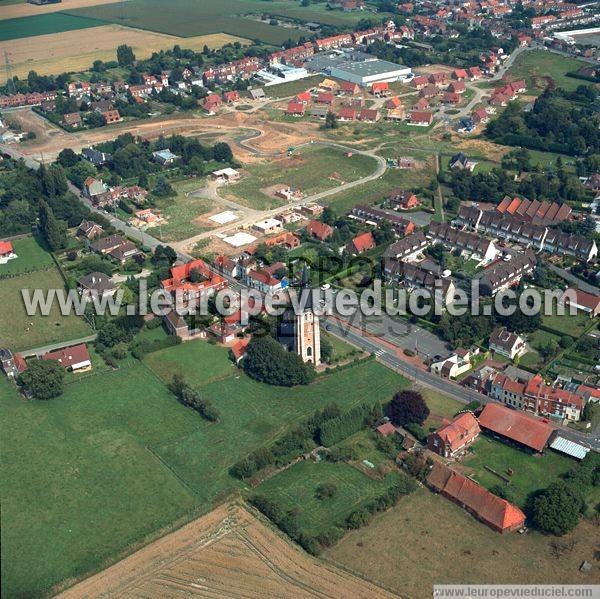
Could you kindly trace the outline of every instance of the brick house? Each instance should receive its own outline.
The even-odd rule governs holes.
[[[428,449],[441,456],[447,458],[452,458],[462,451],[476,440],[481,431],[476,418],[469,412],[465,412],[427,437],[427,445]]]

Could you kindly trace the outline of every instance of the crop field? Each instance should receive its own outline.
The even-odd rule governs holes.
[[[64,32],[74,30],[86,29],[106,24],[90,17],[77,16],[61,13],[50,13],[45,15],[0,20],[0,41],[12,40],[29,37]]]
[[[309,556],[266,523],[246,510],[243,505],[227,504],[219,507],[175,532],[158,540],[110,568],[59,595],[61,599],[73,599],[82,597],[97,598],[108,595],[118,597],[130,595],[175,599],[181,596],[182,585],[187,589],[201,587],[196,581],[201,581],[202,594],[218,599],[230,599],[234,588],[236,596],[252,599],[278,599],[282,597],[313,597],[350,596],[360,598],[387,599],[393,595],[367,581]]]
[[[7,346],[17,351],[87,336],[91,334],[91,330],[83,319],[73,314],[66,316],[61,315],[59,307],[55,301],[48,316],[41,315],[29,316],[26,312],[21,293],[21,289],[29,289],[31,294],[36,289],[46,290],[51,289],[64,289],[64,283],[58,271],[54,268],[47,269],[6,279],[0,281],[0,306],[2,306],[2,317],[0,321],[0,347]]]
[[[581,573],[579,567],[584,559],[593,563],[597,542],[597,528],[585,520],[571,533],[560,538],[560,543],[569,546],[572,541],[575,548],[566,551],[557,558],[552,549],[553,537],[531,532],[524,535],[514,534],[500,535],[479,522],[458,506],[441,496],[422,488],[401,499],[398,505],[386,512],[376,515],[369,525],[358,530],[349,532],[336,546],[326,551],[325,557],[386,587],[404,597],[415,599],[430,599],[434,584],[518,584],[525,580],[530,584],[588,584],[593,582],[594,573]]]
[[[4,422],[2,438],[2,499],[5,524],[2,530],[3,574],[3,596],[41,596],[66,579],[73,581],[108,565],[114,560],[193,517],[245,485],[228,474],[229,467],[240,458],[285,431],[290,425],[330,401],[337,401],[344,410],[368,397],[387,400],[408,381],[370,359],[347,371],[320,377],[310,386],[291,389],[267,386],[249,379],[231,366],[225,351],[200,340],[148,355],[143,364],[131,359],[121,363],[120,370],[108,370],[95,355],[95,369],[81,378],[69,377],[64,395],[49,402],[22,401],[4,379],[0,378],[0,421]],[[213,425],[178,403],[152,369],[168,382],[173,374],[170,367],[175,363],[185,366],[186,379],[217,406],[222,418]]]
[[[187,38],[183,38],[110,24],[98,23],[91,37],[87,28],[5,41],[0,41],[0,54],[6,50],[10,53],[12,73],[20,77],[25,77],[32,68],[41,74],[58,74],[89,69],[95,60],[110,61],[116,59],[116,47],[123,43],[131,45],[137,58],[147,58],[155,51],[169,49],[178,44],[187,49],[201,51],[205,44],[212,48],[218,48],[227,43],[239,42],[245,44],[248,40],[221,33]]]
[[[249,39],[257,39],[269,44],[279,45],[289,39],[297,40],[302,33],[296,29],[276,26],[245,16],[250,13],[260,14],[272,8],[261,3],[241,0],[211,0],[200,2],[193,0],[170,0],[168,12],[164,10],[164,2],[160,0],[130,0],[124,4],[115,3],[70,10],[67,14],[90,18],[131,27],[164,33],[177,36],[186,37],[218,33],[225,33]]]
[[[97,4],[106,4],[115,0],[63,0],[59,3],[43,5],[36,5],[26,2],[26,0],[0,0],[0,20],[40,15],[83,7],[91,6]]]
[[[553,79],[557,86],[572,91],[585,82],[576,78],[568,77],[565,73],[577,71],[586,64],[585,62],[544,51],[530,51],[519,55],[507,73],[513,79],[525,79],[528,88],[527,95],[540,94],[549,83],[543,78],[548,77]]]
[[[9,261],[5,264],[0,265],[0,279],[9,276],[24,274],[31,272],[52,268],[54,264],[51,254],[46,251],[37,239],[32,236],[28,236],[11,241],[18,258]]]
[[[162,233],[162,239],[167,242],[183,240],[203,232],[209,228],[199,223],[200,217],[215,208],[214,201],[208,199],[189,196],[187,194],[203,187],[204,183],[203,179],[192,179],[171,184],[178,195],[171,198],[160,198],[156,200],[156,205],[168,222],[160,227],[148,228],[149,234],[159,237]]]
[[[306,195],[315,194],[368,175],[375,170],[375,161],[372,157],[356,154],[350,157],[340,150],[333,148],[314,147],[301,149],[288,156],[248,166],[249,175],[238,183],[228,187],[222,192],[241,204],[261,210],[282,205],[284,200],[266,195],[265,190],[277,184],[288,185],[299,189]]]
[[[267,497],[277,502],[284,510],[293,510],[297,513],[300,529],[307,534],[316,535],[325,531],[334,526],[345,528],[344,523],[349,514],[388,489],[401,475],[397,472],[391,472],[383,479],[373,479],[347,463],[341,463],[303,461],[265,481],[256,489],[256,493]],[[315,497],[316,488],[323,483],[330,483],[336,486],[337,490],[333,497],[320,500]]]
[[[509,476],[511,483],[506,487],[516,504],[522,507],[529,493],[545,486],[556,480],[574,466],[576,461],[547,449],[542,456],[534,456],[502,442],[482,435],[471,447],[472,452],[463,460],[462,464],[470,469],[470,473],[476,481],[488,488],[498,484],[505,485],[502,479],[486,469],[486,466],[503,475],[508,477],[507,470],[512,469],[513,475]]]

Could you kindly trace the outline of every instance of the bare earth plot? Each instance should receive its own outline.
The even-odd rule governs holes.
[[[62,599],[133,596],[158,597],[165,599],[186,596],[225,598],[265,599],[284,597],[319,597],[390,598],[395,596],[373,584],[317,560],[304,553],[241,506],[231,504],[222,506],[173,533],[155,542],[106,570],[75,586],[58,596]]]
[[[116,47],[125,43],[133,47],[134,52],[138,58],[147,58],[155,51],[169,49],[178,44],[185,48],[200,51],[206,45],[212,48],[218,48],[228,43],[248,43],[244,38],[219,33],[186,38],[125,27],[118,25],[109,24],[93,28],[93,35],[88,28],[0,42],[0,55],[9,52],[13,74],[23,78],[31,69],[41,74],[56,74],[89,69],[95,60],[109,61],[116,59]],[[0,8],[0,15],[4,14],[5,8]],[[58,4],[50,6],[62,6]]]

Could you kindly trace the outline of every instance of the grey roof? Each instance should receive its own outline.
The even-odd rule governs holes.
[[[106,274],[98,272],[93,272],[79,279],[79,284],[83,287],[90,290],[94,290],[100,293],[115,289],[115,285]]]
[[[376,75],[381,75],[390,72],[395,72],[401,70],[407,70],[409,67],[383,60],[378,59],[361,62],[347,61],[335,65],[335,68],[360,77],[368,77]]]
[[[550,445],[551,448],[581,460],[586,456],[590,449],[578,443],[557,435]]]

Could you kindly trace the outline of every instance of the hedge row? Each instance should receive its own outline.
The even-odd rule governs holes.
[[[368,404],[364,403],[353,408],[349,411],[337,417],[323,422],[320,428],[320,438],[321,444],[328,447],[336,444],[348,437],[360,431],[367,425],[380,419],[383,414],[381,404],[377,403],[372,406]]]

